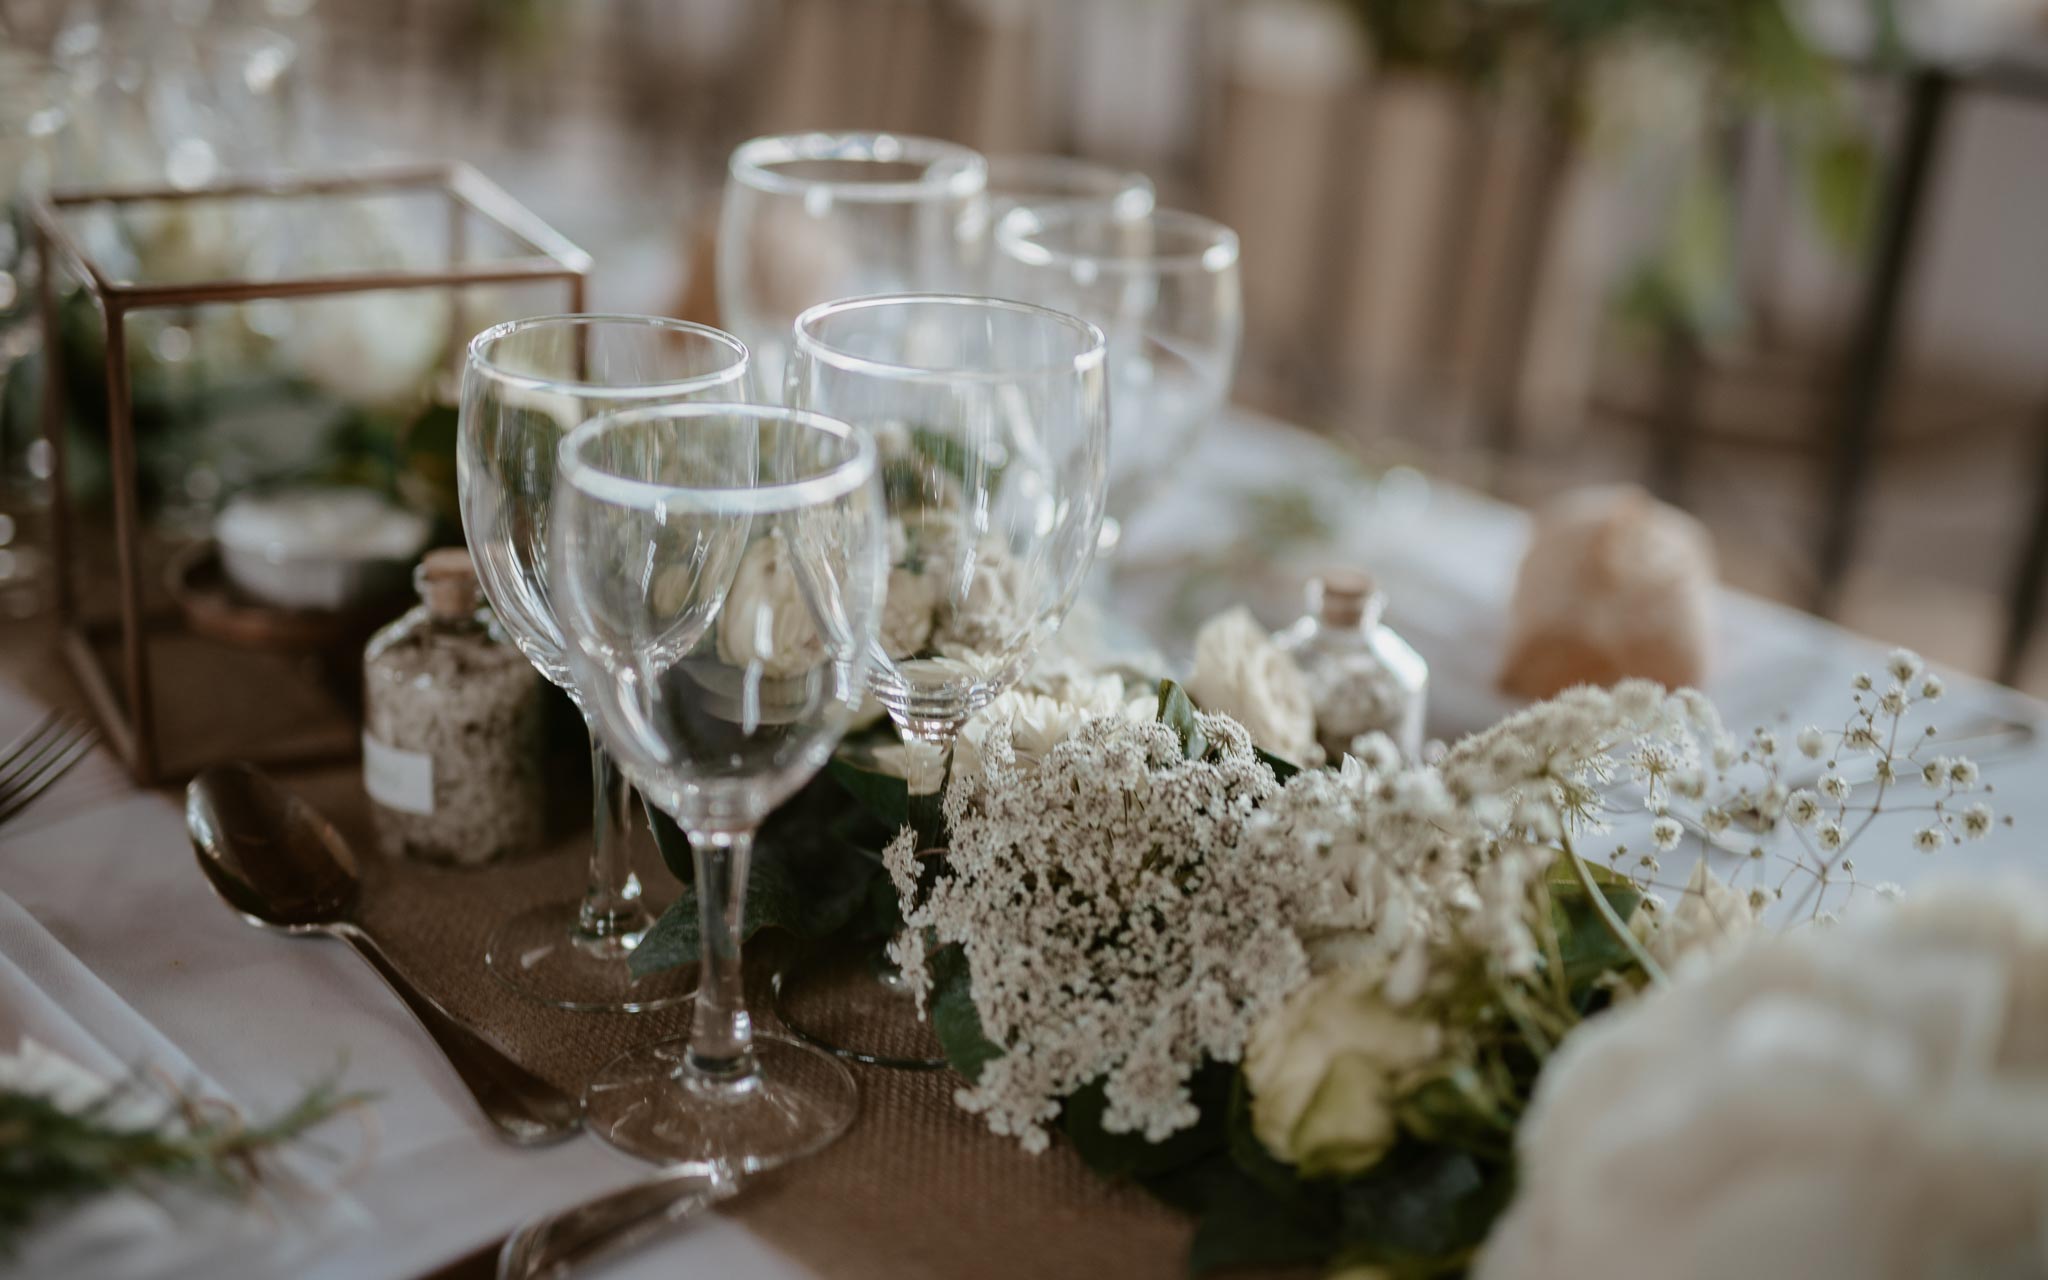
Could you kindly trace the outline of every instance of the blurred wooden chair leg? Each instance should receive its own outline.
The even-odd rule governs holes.
[[[1831,466],[1818,554],[1813,611],[1830,616],[1837,608],[1880,439],[1884,402],[1898,349],[1902,302],[1924,208],[1935,149],[1954,83],[1947,72],[1931,68],[1917,71],[1910,78],[1901,141],[1882,202],[1869,280],[1852,339],[1835,408]]]
[[[2016,684],[2022,673],[2028,649],[2039,623],[2045,581],[2048,577],[2048,414],[2044,414],[2038,447],[2040,454],[2027,541],[2020,556],[2009,595],[2007,628],[1997,667],[1997,679],[2004,684]]]

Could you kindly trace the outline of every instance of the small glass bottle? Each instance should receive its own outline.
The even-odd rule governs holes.
[[[1428,679],[1428,665],[1410,645],[1380,621],[1386,600],[1364,574],[1341,572],[1310,580],[1307,591],[1308,613],[1275,637],[1278,645],[1293,655],[1307,681],[1315,709],[1319,741],[1333,761],[1340,758],[1360,735],[1378,731],[1389,735],[1410,763],[1420,759]]]
[[[545,829],[540,760],[544,705],[542,680],[520,652],[496,634],[467,550],[448,547],[427,553],[413,576],[423,602],[372,636],[365,652],[364,778],[382,848],[390,856],[469,866],[482,865],[539,847]]]

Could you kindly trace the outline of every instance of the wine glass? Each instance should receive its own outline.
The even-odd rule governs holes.
[[[1110,424],[1105,339],[1094,324],[1026,303],[978,297],[926,294],[848,299],[811,308],[796,321],[786,389],[788,403],[849,421],[876,437],[888,508],[891,567],[872,691],[922,766],[911,770],[910,815],[923,849],[940,843],[939,803],[957,734],[968,718],[1017,681],[1072,607],[1094,557],[1102,517]],[[781,1008],[791,1028],[838,1052],[880,1065],[925,1066],[934,1060],[930,1052],[900,1053],[908,1003],[879,984],[856,984],[857,1011],[836,1007],[844,1029],[829,1031],[804,1011],[807,981],[800,970],[784,976]]]
[[[738,147],[731,157],[717,241],[716,284],[720,317],[751,349],[766,392],[779,394],[793,321],[800,312],[819,302],[856,295],[969,287],[986,249],[986,162],[970,148],[929,138],[885,133],[806,133],[752,139]]]
[[[1039,208],[1081,206],[1106,209],[1118,218],[1143,218],[1156,207],[1154,183],[1144,173],[1079,158],[1050,154],[1000,154],[987,156],[987,200],[991,226],[1020,205]]]
[[[735,337],[704,326],[647,316],[565,315],[518,320],[482,331],[470,343],[463,382],[457,457],[459,494],[465,535],[492,610],[513,641],[542,675],[571,694],[589,721],[591,712],[575,687],[547,578],[548,542],[557,444],[578,423],[610,407],[675,401],[749,398],[748,352]],[[632,794],[592,731],[595,831],[587,888],[581,900],[550,903],[501,922],[487,941],[488,969],[530,999],[568,1009],[638,1011],[680,1002],[692,994],[686,976],[670,972],[634,979],[628,959],[653,919],[629,864]]]
[[[1066,311],[1097,324],[1108,337],[1110,380],[1117,409],[1103,555],[1112,555],[1124,524],[1161,490],[1227,400],[1241,342],[1242,310],[1238,237],[1225,226],[1189,213],[1158,209],[1133,217],[1100,205],[1021,206],[1008,212],[995,229],[990,287],[994,292]]]
[[[852,1123],[858,1096],[848,1068],[820,1050],[752,1028],[742,985],[740,943],[749,858],[761,820],[820,770],[862,705],[887,575],[885,514],[873,439],[846,424],[814,413],[766,406],[693,403],[616,411],[578,426],[560,445],[548,580],[571,662],[601,738],[649,803],[671,815],[690,840],[700,912],[699,990],[689,1036],[629,1050],[600,1070],[585,1089],[586,1119],[599,1135],[632,1155],[740,1172],[771,1166],[825,1145]]]

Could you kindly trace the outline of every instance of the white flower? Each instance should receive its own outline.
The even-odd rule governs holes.
[[[910,795],[929,795],[937,793],[944,783],[946,772],[945,749],[940,745],[919,739],[908,739],[900,742],[875,747],[872,753],[874,762],[881,772],[905,779]]]
[[[1732,823],[1732,817],[1727,810],[1719,806],[1711,806],[1702,810],[1699,816],[1700,825],[1710,835],[1718,835],[1726,831]]]
[[[1949,763],[1949,780],[1958,790],[1968,790],[1975,787],[1979,779],[1978,767],[1974,762],[1966,758],[1956,758]]]
[[[1244,1077],[1250,1092],[1253,1132],[1276,1159],[1298,1166],[1306,1177],[1338,1176],[1358,1173],[1378,1162],[1399,1136],[1394,1106],[1399,1091],[1418,1070],[1435,1061],[1442,1052],[1443,1030],[1435,1021],[1398,1010],[1383,999],[1378,989],[1381,975],[1373,968],[1340,970],[1311,980],[1256,1025],[1244,1055]]]
[[[1989,833],[1993,824],[1994,814],[1989,804],[1977,803],[1969,807],[1962,816],[1965,835],[1972,839],[1981,839]]]
[[[1938,700],[1944,695],[1945,687],[1941,679],[1933,673],[1928,673],[1924,678],[1920,691],[1921,700],[1932,702]]]
[[[1874,762],[1873,769],[1874,775],[1879,782],[1887,786],[1897,783],[1899,775],[1894,757],[1886,755],[1879,758]]]
[[[1890,902],[1898,902],[1903,896],[1903,890],[1894,882],[1880,882],[1873,886],[1873,892],[1881,901]]]
[[[1921,775],[1924,784],[1931,788],[1941,788],[1947,785],[1949,761],[1947,758],[1936,758],[1923,764]]]
[[[1844,842],[1844,830],[1838,822],[1830,820],[1820,823],[1815,834],[1816,843],[1825,852],[1834,852],[1840,849]]]
[[[1683,828],[1677,820],[1668,816],[1660,816],[1651,824],[1650,837],[1653,844],[1659,851],[1669,851],[1677,847],[1683,837]]]
[[[1819,791],[1829,799],[1838,803],[1846,801],[1852,793],[1852,787],[1846,778],[1839,774],[1831,773],[1822,778],[1819,784]]]
[[[1815,726],[1809,725],[1800,731],[1796,739],[1796,744],[1801,753],[1808,758],[1819,758],[1826,749],[1826,738],[1822,730]]]
[[[1933,853],[1939,851],[1945,841],[1945,834],[1940,827],[1931,825],[1920,829],[1915,833],[1913,842],[1916,850],[1922,853]]]
[[[422,394],[439,362],[448,336],[449,296],[438,290],[348,294],[293,303],[289,309],[291,327],[280,344],[284,361],[324,391],[346,404],[384,405]]]
[[[1859,673],[1852,679],[1852,687],[1859,692],[1868,692],[1873,688],[1873,682],[1871,676],[1866,673]]]
[[[2048,1262],[2048,980],[2048,903],[2036,887],[1926,892],[1831,928],[1758,943],[1583,1025],[1547,1063],[1517,1133],[1517,1195],[1481,1251],[1473,1280],[1631,1280],[1651,1274],[1665,1280],[2037,1276]]]
[[[756,541],[743,557],[718,618],[718,648],[720,659],[737,667],[757,666],[767,678],[782,679],[800,675],[825,660],[825,649],[801,590],[783,531],[779,527]]]
[[[1157,698],[1126,699],[1121,679],[1113,675],[1086,683],[1070,682],[1063,686],[1068,696],[1063,698],[1019,688],[1000,695],[965,725],[956,742],[956,770],[981,771],[983,747],[999,725],[1007,731],[1011,747],[1021,764],[1034,764],[1089,719],[1121,715],[1140,720],[1156,719]]]
[[[1398,744],[1384,732],[1377,731],[1356,737],[1350,745],[1348,754],[1357,760],[1369,773],[1380,774],[1389,773],[1400,768],[1403,762],[1403,755]]]
[[[1280,649],[1246,609],[1239,607],[1214,617],[1198,631],[1188,693],[1203,710],[1232,717],[1247,728],[1258,745],[1297,765],[1319,764],[1321,751],[1317,743],[1314,710],[1305,678],[1291,655]]]
[[[1822,807],[1819,797],[1812,791],[1802,788],[1792,793],[1787,802],[1785,816],[1796,826],[1803,829],[1811,827],[1821,819]]]
[[[1893,685],[1887,689],[1880,699],[1879,706],[1887,714],[1895,716],[1902,715],[1907,710],[1909,703],[1908,694],[1902,685]]]
[[[1845,746],[1853,749],[1873,751],[1880,749],[1881,742],[1874,729],[1867,723],[1853,725],[1845,732],[1843,741]]]
[[[1778,748],[1776,736],[1765,729],[1759,728],[1754,733],[1753,741],[1756,751],[1761,756],[1767,758],[1774,756]]]
[[[1887,656],[1886,669],[1896,681],[1902,684],[1912,680],[1922,670],[1924,663],[1918,654],[1904,648],[1896,648]]]
[[[1186,760],[1178,734],[1164,724],[1107,716],[1086,720],[1031,768],[1020,768],[1008,724],[997,723],[984,744],[978,770],[956,769],[944,803],[951,843],[945,872],[925,887],[907,838],[892,844],[883,857],[903,900],[906,928],[890,947],[923,1004],[929,998],[928,943],[961,945],[983,1034],[1004,1049],[955,1100],[1031,1150],[1043,1150],[1063,1099],[1093,1081],[1106,1087],[1105,1129],[1161,1141],[1200,1118],[1187,1086],[1201,1060],[1236,1061],[1255,1022],[1309,976],[1302,947],[1289,925],[1315,874],[1306,858],[1256,854],[1242,838],[1247,821],[1278,786],[1240,724],[1206,713],[1197,720],[1210,749],[1202,760]]]
[[[1675,910],[1634,918],[1630,924],[1654,959],[1669,972],[1690,957],[1706,957],[1724,954],[1756,925],[1757,910],[1748,896],[1737,891],[1713,875],[1703,857],[1696,866]]]

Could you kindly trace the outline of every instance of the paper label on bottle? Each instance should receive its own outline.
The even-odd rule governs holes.
[[[380,742],[365,731],[362,738],[365,789],[373,801],[393,810],[420,815],[431,815],[434,810],[433,758],[427,754],[401,750]]]

